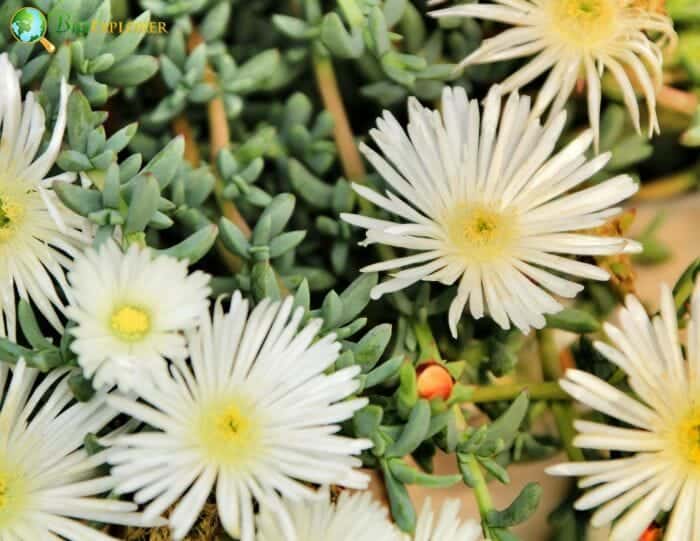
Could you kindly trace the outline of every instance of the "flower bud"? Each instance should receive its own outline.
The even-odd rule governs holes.
[[[655,523],[651,523],[647,528],[641,536],[640,535],[639,541],[661,541],[662,537],[662,530]]]
[[[453,379],[449,372],[442,366],[436,363],[432,362],[419,368],[418,381],[417,379],[418,389],[418,393],[421,398],[430,400],[438,397],[446,400],[450,397],[454,383]]]

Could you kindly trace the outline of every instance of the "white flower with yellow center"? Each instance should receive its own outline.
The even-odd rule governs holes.
[[[412,541],[479,541],[483,539],[481,526],[478,522],[472,519],[464,521],[460,521],[459,512],[462,501],[455,499],[446,501],[442,504],[440,514],[436,523],[430,497],[426,498],[417,522],[415,534]]]
[[[530,61],[502,82],[503,92],[509,92],[521,88],[545,72],[550,71],[538,94],[532,113],[537,117],[552,104],[552,112],[556,112],[564,106],[581,74],[586,78],[589,120],[598,140],[601,99],[601,76],[605,70],[610,72],[618,84],[635,128],[640,131],[640,112],[632,80],[636,82],[646,101],[650,136],[659,129],[656,112],[656,94],[662,82],[662,46],[677,39],[671,21],[666,16],[635,6],[634,0],[494,0],[494,3],[466,3],[431,12],[434,17],[470,17],[504,23],[514,27],[485,40],[479,48],[462,61],[461,66],[487,63],[537,55]],[[659,36],[658,40],[650,39],[649,34]]]
[[[284,498],[282,502],[291,520],[294,537],[286,535],[280,524],[279,515],[274,508],[264,507],[256,518],[258,529],[256,541],[403,541],[403,536],[389,518],[387,508],[375,500],[369,492],[350,493],[344,490],[338,497],[336,501],[332,503],[328,488],[322,488],[312,501],[300,500],[295,501]]]
[[[114,241],[108,240],[98,250],[90,249],[76,259],[69,275],[71,302],[65,313],[77,324],[69,330],[76,337],[71,346],[86,376],[93,377],[94,388],[117,384],[122,391],[127,391],[138,381],[146,377],[157,377],[165,371],[166,358],[173,360],[185,358],[187,352],[183,330],[195,327],[203,310],[208,307],[209,275],[199,271],[188,274],[187,262],[163,255],[154,255],[150,249],[132,245],[125,254]]]
[[[14,339],[16,334],[16,290],[20,298],[31,300],[56,330],[62,331],[63,327],[56,311],[63,312],[63,304],[55,285],[65,286],[65,268],[71,266],[71,260],[89,240],[85,220],[64,207],[51,189],[52,182],[71,180],[72,174],[46,178],[59,153],[66,124],[66,108],[70,87],[63,81],[54,130],[42,155],[36,158],[44,136],[46,120],[44,112],[32,92],[28,92],[23,105],[18,75],[4,52],[0,57],[0,205],[0,335]]]
[[[89,456],[82,446],[85,436],[102,430],[118,413],[104,404],[104,395],[99,394],[87,403],[74,403],[67,382],[67,370],[55,370],[40,380],[38,370],[27,368],[23,360],[11,370],[5,365],[0,366],[0,507],[0,541],[37,541],[65,539],[71,541],[106,541],[115,539],[86,525],[85,521],[138,526],[156,526],[160,521],[145,521],[134,503],[99,497],[109,493],[116,484],[116,479],[101,474],[98,468],[105,463],[106,451]]]
[[[620,316],[622,330],[607,323],[604,330],[616,347],[601,342],[595,343],[598,350],[626,373],[633,394],[627,394],[596,377],[580,370],[568,370],[560,384],[573,398],[629,426],[630,428],[580,420],[574,423],[579,433],[573,444],[583,448],[632,453],[624,458],[562,464],[549,468],[549,474],[581,476],[579,486],[590,489],[574,504],[577,509],[600,508],[592,515],[592,524],[597,527],[616,521],[609,538],[613,541],[637,540],[659,512],[673,510],[665,536],[668,541],[695,541],[700,538],[700,380],[700,288],[696,286],[692,301],[692,319],[688,328],[687,360],[683,358],[683,352],[679,343],[675,303],[669,288],[663,285],[660,314],[650,320],[637,298],[629,296]]]
[[[254,540],[253,499],[283,516],[284,533],[292,535],[290,521],[277,493],[295,501],[315,495],[305,483],[338,484],[354,488],[365,488],[369,478],[355,469],[362,465],[357,455],[372,442],[338,436],[339,425],[368,402],[365,398],[344,400],[359,388],[357,365],[326,374],[337,358],[341,346],[331,334],[315,340],[323,322],[314,319],[299,331],[304,314],[302,307],[294,310],[291,296],[281,303],[262,300],[247,318],[248,303],[236,291],[227,314],[217,301],[212,321],[208,314],[202,315],[200,329],[187,333],[191,361],[171,364],[171,376],[137,383],[133,386],[144,402],[120,397],[110,397],[109,403],[119,410],[152,426],[155,430],[117,438],[110,460],[114,465],[111,473],[119,478],[118,493],[134,492],[134,502],[149,503],[144,511],[146,517],[155,518],[175,503],[169,519],[174,540],[186,536],[214,487],[219,515],[224,528],[232,537],[246,541]]]
[[[408,135],[388,111],[370,134],[388,160],[363,144],[363,153],[389,185],[384,196],[364,186],[354,185],[356,191],[375,205],[403,219],[405,223],[346,213],[342,219],[367,230],[365,244],[378,243],[419,252],[413,255],[392,259],[363,268],[363,272],[394,271],[393,277],[372,289],[373,298],[405,288],[421,280],[460,285],[448,312],[451,332],[456,336],[458,322],[468,302],[471,315],[479,319],[487,312],[502,328],[509,328],[511,322],[525,333],[530,327],[541,328],[545,323],[544,314],[557,312],[563,307],[546,290],[564,297],[573,297],[584,287],[548,270],[588,279],[606,280],[610,275],[599,267],[558,255],[597,255],[639,250],[639,244],[619,238],[588,235],[577,231],[598,227],[621,210],[613,206],[635,193],[638,185],[624,174],[573,193],[568,193],[602,169],[611,156],[608,152],[588,162],[584,155],[593,140],[592,130],[585,131],[554,156],[550,157],[565,124],[565,112],[560,112],[550,126],[543,128],[537,119],[530,119],[530,98],[511,94],[501,115],[501,97],[497,86],[489,92],[482,112],[476,99],[469,101],[463,88],[444,89],[441,113],[422,107],[415,98],[409,101]]]

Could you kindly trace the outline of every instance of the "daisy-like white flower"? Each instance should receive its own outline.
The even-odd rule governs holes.
[[[282,502],[290,518],[295,537],[291,538],[285,535],[279,521],[279,515],[274,509],[267,507],[262,509],[256,520],[258,528],[257,541],[357,541],[361,540],[382,541],[403,541],[404,537],[389,519],[387,508],[375,500],[369,492],[350,493],[345,491],[340,494],[336,502],[331,501],[328,487],[320,489],[317,496],[313,501],[299,500],[295,501],[284,498]]]
[[[7,56],[4,52],[0,57],[0,209],[0,335],[14,339],[16,334],[16,291],[20,298],[31,300],[56,330],[62,331],[63,327],[56,311],[63,312],[63,301],[57,293],[56,282],[65,290],[66,281],[64,268],[69,267],[72,259],[89,240],[85,220],[64,207],[51,189],[52,182],[71,180],[73,175],[45,178],[58,156],[66,124],[66,108],[70,87],[63,81],[54,130],[43,153],[37,157],[45,131],[45,114],[32,92],[28,92],[23,105],[19,77]]]
[[[449,500],[443,503],[436,524],[430,498],[426,498],[417,522],[415,534],[412,541],[479,541],[483,539],[481,526],[476,520],[460,521],[459,512],[461,504],[460,500]]]
[[[200,314],[208,307],[209,275],[199,271],[188,274],[187,262],[163,255],[154,255],[150,249],[132,245],[124,254],[114,241],[108,240],[98,250],[90,249],[76,259],[69,275],[72,301],[65,312],[77,324],[70,330],[75,337],[71,345],[86,376],[93,377],[94,388],[117,384],[122,391],[128,391],[139,379],[156,377],[165,371],[166,358],[173,360],[185,358],[187,351],[183,330],[197,326]]]
[[[646,100],[649,122],[649,136],[659,129],[656,111],[656,93],[662,82],[662,46],[677,39],[671,21],[667,16],[636,6],[634,0],[494,0],[494,2],[461,4],[432,12],[435,17],[470,17],[504,23],[513,27],[485,40],[479,48],[462,61],[461,66],[486,63],[536,55],[531,61],[504,80],[502,84],[505,93],[521,88],[545,72],[550,71],[538,94],[532,113],[539,116],[551,103],[553,113],[563,107],[581,74],[586,76],[589,120],[598,140],[601,99],[601,75],[606,69],[612,74],[619,86],[635,127],[640,132],[640,112],[632,80],[636,80]],[[658,39],[650,39],[649,34],[659,35]]]
[[[191,362],[170,364],[171,377],[135,384],[135,389],[145,403],[122,397],[109,397],[110,405],[152,426],[156,430],[117,438],[109,461],[115,465],[111,473],[119,478],[118,493],[134,492],[134,502],[149,503],[143,513],[153,519],[175,503],[169,519],[174,539],[184,538],[214,487],[220,519],[228,534],[242,541],[254,540],[253,499],[281,514],[284,533],[292,536],[291,524],[277,493],[294,500],[315,495],[305,483],[338,484],[354,488],[366,488],[368,477],[356,470],[362,463],[356,455],[371,446],[371,442],[338,436],[339,423],[352,417],[354,412],[368,403],[366,398],[344,400],[359,388],[357,365],[327,375],[326,371],[336,360],[341,346],[331,334],[315,340],[322,323],[315,319],[299,331],[304,309],[294,309],[291,296],[281,303],[264,300],[247,316],[247,303],[237,291],[226,314],[220,302],[215,303],[213,319],[204,313],[199,330],[187,333]]]
[[[607,323],[605,330],[615,347],[599,342],[595,345],[601,353],[627,373],[629,384],[637,397],[632,397],[591,374],[577,370],[568,370],[560,385],[575,399],[626,424],[630,428],[580,420],[574,423],[579,434],[573,441],[578,447],[632,453],[623,458],[555,465],[548,470],[549,474],[581,476],[579,486],[590,489],[574,504],[577,509],[596,509],[591,523],[598,528],[617,519],[611,533],[611,541],[627,541],[638,538],[660,511],[673,511],[665,536],[667,541],[694,541],[700,538],[700,381],[700,289],[696,286],[692,301],[692,317],[688,330],[687,356],[685,360],[679,343],[675,305],[671,292],[665,284],[662,288],[660,314],[650,321],[643,307],[635,297],[629,296],[620,316],[622,330]]]
[[[32,541],[65,539],[71,541],[106,541],[115,539],[86,525],[83,521],[139,526],[156,526],[160,521],[145,521],[133,503],[98,497],[114,488],[116,480],[99,472],[98,467],[105,463],[106,451],[91,456],[82,448],[85,434],[99,431],[118,414],[104,404],[104,394],[99,394],[87,403],[71,403],[72,395],[67,383],[66,370],[55,370],[39,381],[37,371],[27,367],[21,360],[12,371],[6,365],[0,367],[0,517],[0,541]]]
[[[588,129],[555,155],[550,157],[566,122],[563,111],[544,129],[538,119],[530,119],[530,98],[510,94],[502,114],[499,87],[490,90],[482,112],[476,99],[469,101],[463,88],[444,89],[441,113],[425,108],[412,98],[409,102],[408,134],[388,111],[370,134],[386,158],[363,144],[362,151],[390,187],[383,196],[364,186],[354,185],[356,191],[375,205],[403,219],[404,223],[344,213],[343,220],[367,230],[365,244],[378,243],[419,252],[364,267],[363,272],[394,271],[393,277],[372,289],[373,299],[423,280],[449,284],[460,283],[448,313],[451,332],[456,336],[458,322],[468,302],[472,316],[479,319],[487,312],[502,328],[509,328],[511,322],[525,333],[530,327],[541,328],[545,323],[544,314],[557,312],[563,307],[546,290],[565,297],[573,297],[584,287],[553,273],[548,269],[588,279],[607,280],[608,273],[596,266],[558,255],[597,255],[639,250],[639,244],[619,238],[588,235],[578,231],[599,226],[621,210],[613,206],[636,192],[637,186],[629,176],[622,175],[574,193],[566,194],[603,168],[611,156],[608,152],[588,162],[583,154],[592,143],[593,133]]]

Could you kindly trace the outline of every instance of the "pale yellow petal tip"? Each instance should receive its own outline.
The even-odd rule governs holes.
[[[628,254],[639,254],[643,252],[643,247],[641,243],[637,241],[625,239],[625,244],[623,249],[623,253]]]

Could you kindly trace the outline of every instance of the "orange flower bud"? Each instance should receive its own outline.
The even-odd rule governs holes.
[[[418,376],[417,380],[418,390],[419,397],[429,400],[438,397],[446,400],[450,397],[454,383],[453,379],[449,372],[442,366],[436,363],[427,363],[418,368]]]
[[[652,523],[639,538],[639,541],[661,541],[662,537],[662,530],[656,524]]]

